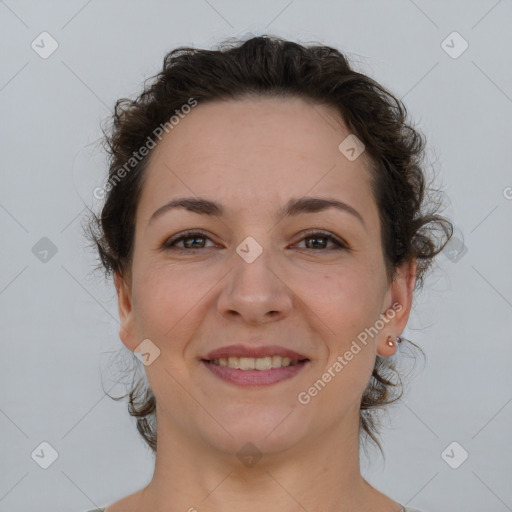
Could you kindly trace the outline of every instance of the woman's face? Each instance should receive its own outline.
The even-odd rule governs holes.
[[[389,357],[395,350],[386,344],[387,335],[399,335],[406,326],[414,281],[411,268],[403,266],[402,278],[390,285],[386,278],[377,206],[371,192],[365,152],[353,161],[337,148],[350,133],[331,107],[310,103],[298,98],[260,99],[199,103],[153,149],[136,215],[135,244],[131,275],[122,280],[116,276],[121,322],[120,338],[132,351],[141,345],[148,354],[145,369],[157,401],[159,442],[164,431],[186,442],[197,441],[221,450],[237,451],[248,441],[264,452],[307,445],[339,427],[358,434],[360,401],[371,375],[377,353]],[[294,202],[315,198],[343,203],[348,206],[319,208],[320,203],[293,207]],[[275,357],[288,349],[308,361],[283,367],[288,361]],[[188,230],[201,232],[165,248],[166,242]],[[160,208],[179,198],[189,198],[190,207]],[[234,357],[229,364],[263,368],[248,370],[226,367],[220,355]],[[200,199],[217,203],[218,208],[191,205]],[[375,336],[362,335],[377,324],[383,326]],[[393,302],[402,305],[399,313],[392,309]],[[237,356],[257,356],[255,361]]]

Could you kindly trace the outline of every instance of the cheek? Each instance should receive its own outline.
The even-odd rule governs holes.
[[[333,332],[345,336],[367,326],[368,322],[374,322],[379,313],[380,285],[379,277],[371,273],[368,269],[352,267],[350,269],[340,268],[328,273],[304,273],[300,276],[296,276],[295,282],[299,284],[295,288],[299,296],[311,309]]]
[[[326,327],[324,332],[328,353],[327,359],[319,370],[319,379],[327,383],[328,390],[323,399],[327,407],[331,407],[334,402],[340,406],[334,409],[338,412],[349,406],[359,407],[361,397],[368,384],[374,367],[376,354],[375,339],[368,335],[368,329],[374,325],[380,314],[379,304],[378,280],[370,279],[367,274],[360,275],[356,272],[336,276],[326,275],[322,278],[324,294],[318,294],[316,307]]]
[[[365,386],[371,374],[374,365],[376,352],[375,345],[376,338],[371,335],[371,328],[380,317],[380,306],[382,302],[380,282],[379,278],[366,271],[353,269],[349,272],[344,272],[325,274],[316,277],[316,288],[311,300],[308,305],[311,309],[322,321],[323,336],[326,342],[329,354],[326,363],[326,368],[331,368],[331,372],[341,376],[336,381],[346,381],[347,385]],[[312,284],[304,280],[304,284]],[[343,367],[341,371],[340,363]]]
[[[136,284],[136,311],[138,327],[141,334],[151,339],[153,338],[163,343],[170,339],[178,341],[193,327],[194,322],[207,298],[204,293],[211,288],[209,279],[205,272],[196,272],[191,266],[166,263],[149,267],[139,274]]]

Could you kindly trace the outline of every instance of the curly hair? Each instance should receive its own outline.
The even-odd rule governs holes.
[[[203,103],[207,101],[239,99],[249,95],[263,97],[296,97],[334,107],[352,133],[364,143],[371,181],[371,189],[378,207],[381,226],[381,239],[388,281],[395,279],[397,269],[403,262],[416,261],[416,279],[415,290],[423,287],[424,276],[431,267],[435,256],[442,250],[453,234],[453,223],[437,213],[442,203],[434,200],[432,193],[438,192],[427,185],[424,162],[425,137],[408,123],[406,106],[389,91],[371,78],[354,70],[345,55],[333,47],[318,45],[306,46],[277,37],[264,35],[244,40],[226,40],[214,50],[180,47],[165,54],[162,71],[145,81],[143,91],[135,100],[124,98],[117,100],[109,129],[104,134],[103,145],[109,156],[108,186],[103,191],[104,203],[99,214],[91,213],[85,234],[100,257],[98,268],[104,268],[105,279],[114,274],[124,276],[131,267],[133,253],[135,216],[150,152],[142,157],[134,158],[174,113],[193,100]],[[402,383],[393,359],[377,356],[371,378],[361,400],[360,413],[360,433],[369,437],[382,450],[378,439],[379,427],[375,410],[402,397]],[[155,454],[157,445],[156,418],[156,400],[149,386],[141,379],[129,392],[129,413],[137,419],[137,429]],[[403,340],[418,348],[413,342]]]

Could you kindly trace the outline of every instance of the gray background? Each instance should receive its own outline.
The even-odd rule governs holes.
[[[374,449],[372,465],[363,460],[363,473],[371,483],[399,502],[434,512],[503,512],[512,510],[511,459],[512,382],[510,378],[512,311],[511,235],[512,207],[511,137],[512,93],[512,1],[346,1],[266,0],[256,3],[224,0],[160,1],[85,1],[36,2],[0,0],[0,34],[2,49],[0,76],[1,139],[2,143],[0,203],[0,303],[2,352],[0,378],[0,511],[77,512],[110,503],[144,486],[152,475],[153,461],[123,403],[111,400],[103,392],[122,393],[112,358],[124,348],[119,339],[114,287],[92,272],[95,255],[86,249],[80,225],[105,168],[101,153],[88,147],[101,136],[100,122],[107,118],[116,98],[136,95],[145,79],[159,71],[164,53],[180,44],[209,48],[227,37],[268,33],[303,42],[322,42],[347,52],[358,69],[373,76],[403,99],[412,117],[429,140],[429,158],[450,201],[444,213],[452,219],[465,248],[455,246],[441,254],[424,290],[418,297],[405,335],[425,349],[428,360],[404,380],[410,384],[405,397],[384,416],[383,439],[385,462]],[[30,45],[45,30],[59,43],[56,52],[44,59]],[[470,44],[467,50],[455,59],[441,45],[454,30]],[[42,441],[50,444],[59,456],[46,470],[36,462]],[[456,470],[449,466],[441,454],[455,440],[461,447],[448,452],[452,463],[459,461],[462,448],[470,455]],[[461,40],[447,41],[454,53],[461,49]],[[48,243],[50,239],[57,252],[41,253]]]

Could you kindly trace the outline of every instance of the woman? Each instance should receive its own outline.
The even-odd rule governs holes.
[[[130,413],[137,418],[137,428],[156,456],[153,480],[144,488],[102,509],[106,512],[165,511],[291,511],[396,512],[411,511],[374,488],[361,476],[359,464],[360,436],[379,445],[375,409],[397,399],[394,358],[412,307],[413,292],[423,284],[423,276],[452,233],[451,223],[428,207],[422,163],[424,138],[405,122],[406,110],[399,100],[370,78],[354,71],[340,51],[322,46],[307,47],[277,38],[265,36],[223,46],[214,51],[180,48],[165,56],[163,70],[138,99],[117,101],[111,134],[106,137],[111,160],[108,182],[94,194],[106,199],[101,213],[91,218],[89,235],[97,247],[107,275],[113,275],[118,298],[121,342],[132,352],[141,354],[148,386],[138,385],[130,393]],[[434,232],[446,235],[438,245]]]

